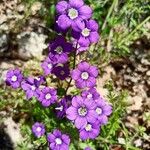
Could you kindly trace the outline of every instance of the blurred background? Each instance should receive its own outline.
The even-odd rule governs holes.
[[[102,130],[102,133],[95,142],[88,141],[95,149],[126,150],[150,150],[150,0],[85,0],[86,4],[90,5],[93,10],[93,17],[99,24],[99,31],[101,39],[98,44],[92,45],[86,55],[89,57],[90,64],[91,63],[98,66],[101,74],[97,80],[97,88],[104,98],[109,99],[113,104],[115,113],[112,116],[110,120],[110,124],[105,128],[108,132],[107,136]],[[32,108],[23,98],[23,92],[17,91],[5,86],[5,76],[8,69],[11,68],[17,67],[22,69],[26,75],[38,75],[42,72],[40,66],[41,61],[44,59],[47,52],[48,42],[55,37],[54,25],[55,21],[55,8],[56,0],[0,0],[0,150],[16,150],[45,149],[40,145],[38,145],[38,141],[33,142],[33,136],[31,139],[31,132],[30,130],[32,117],[37,116],[37,112],[33,112],[29,111],[29,107]],[[86,56],[84,55],[80,57],[82,59]]]

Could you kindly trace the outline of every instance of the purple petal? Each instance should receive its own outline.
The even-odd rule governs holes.
[[[43,99],[42,104],[44,107],[48,107],[51,103],[50,101],[44,100]]]
[[[69,0],[70,7],[71,6],[77,8],[79,8],[84,5],[84,4],[83,0]]]
[[[53,135],[56,137],[60,137],[62,134],[59,130],[56,129],[53,131]]]
[[[83,131],[80,131],[80,136],[81,140],[85,140],[88,139],[88,134],[85,130],[81,130]]]
[[[97,117],[97,115],[95,111],[94,110],[90,110],[92,111],[89,111],[88,115],[86,117],[88,122],[93,123],[96,121]]]
[[[106,105],[103,109],[104,114],[108,116],[112,113],[112,107],[110,105]]]
[[[68,144],[65,144],[63,143],[58,150],[62,150],[60,149],[65,150],[69,150]]]
[[[78,18],[76,19],[72,22],[72,27],[74,31],[81,32],[85,27],[85,22],[82,20],[84,19]]]
[[[67,146],[70,142],[70,140],[69,136],[68,136],[64,134],[63,133],[62,138],[65,144],[66,142]]]
[[[12,87],[15,89],[20,87],[20,83],[18,82],[14,82],[16,83],[13,83]]]
[[[72,105],[75,107],[78,107],[79,105],[77,101],[77,97],[73,97],[72,101]]]
[[[78,69],[81,70],[87,70],[88,71],[90,67],[89,63],[88,63],[84,61],[78,64]]]
[[[79,39],[80,37],[80,33],[73,30],[71,32],[72,37],[76,39]],[[75,46],[76,48],[76,43]]]
[[[92,10],[89,6],[86,5],[82,6],[79,10],[80,14],[83,19],[89,19],[92,15]]]
[[[55,149],[56,145],[54,141],[53,143],[50,143],[50,147],[51,149]]]
[[[87,87],[91,88],[95,86],[96,84],[96,79],[93,77],[89,77],[88,81],[86,83]]]
[[[96,107],[95,101],[90,101],[86,100],[85,103],[85,104],[87,107],[87,108],[91,109],[95,109]]]
[[[47,138],[49,142],[54,142],[56,137],[52,134],[48,134],[48,138]]]
[[[26,93],[27,99],[31,99],[33,96],[33,92],[28,90],[27,92],[26,90]]]
[[[98,32],[91,32],[90,35],[89,40],[90,38],[90,42],[95,43],[97,43],[98,42],[100,37],[99,36]]]
[[[75,107],[81,106],[84,102],[83,98],[80,96],[74,96],[72,99],[72,105]]]
[[[90,74],[95,77],[99,76],[98,75],[98,68],[94,66],[90,66]]]
[[[23,83],[22,81],[21,86],[23,90],[28,90],[30,87],[28,83],[27,85],[24,81]]]
[[[60,17],[59,15],[57,22],[58,26],[64,30],[70,27],[71,23],[70,19],[65,15],[61,15]]]
[[[75,126],[79,129],[85,127],[87,123],[87,122],[86,118],[82,117],[77,117],[79,118],[76,118],[75,122]]]
[[[92,19],[88,21],[86,25],[88,26],[86,27],[92,31],[97,31],[98,29],[98,23],[94,20]]]
[[[57,13],[61,14],[65,13],[66,10],[68,6],[68,3],[65,1],[61,1],[57,3],[56,8]]]
[[[101,124],[105,124],[109,121],[108,120],[107,116],[103,115],[99,116],[98,120],[99,120]]]
[[[77,69],[76,69],[72,71],[71,76],[74,80],[76,80],[80,78],[80,76],[81,72]]]
[[[93,129],[91,133],[90,132],[90,137],[91,139],[95,139],[99,134],[100,130],[98,129]]]
[[[84,47],[88,47],[90,45],[90,41],[89,38],[86,38],[82,36],[81,35],[78,41],[79,44]]]
[[[86,87],[86,81],[85,81],[81,79],[80,79],[75,82],[75,83],[77,87],[81,89]]]
[[[64,51],[70,53],[73,49],[73,47],[71,43],[64,43],[63,48],[64,46]]]
[[[66,111],[67,118],[70,120],[75,120],[77,116],[77,109],[76,108],[71,106],[72,107],[69,107]]]

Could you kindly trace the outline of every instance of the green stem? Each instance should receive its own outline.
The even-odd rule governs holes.
[[[108,19],[113,11],[113,10],[118,2],[118,0],[114,0],[110,8],[109,9],[108,13],[103,24],[102,29],[103,30],[106,26],[106,22],[107,24]]]
[[[120,46],[121,45],[129,39],[130,39],[131,36],[140,28],[150,19],[150,16],[148,16],[145,20],[138,25],[129,35],[120,42]]]

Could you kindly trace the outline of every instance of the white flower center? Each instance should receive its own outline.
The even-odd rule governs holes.
[[[14,82],[17,81],[17,76],[13,75],[15,76],[12,76],[11,80]]]
[[[89,76],[90,75],[86,72],[84,72],[81,74],[81,78],[85,80],[87,80]]]
[[[55,51],[59,54],[61,54],[63,52],[63,48],[60,46],[59,46],[53,51]]]
[[[72,8],[68,10],[68,16],[71,17],[69,18],[73,20],[74,19],[78,17],[78,11],[76,9]]]
[[[90,99],[94,96],[92,95],[91,93],[87,95],[87,98]]]
[[[51,98],[51,94],[48,93],[48,95],[47,93],[45,97],[47,101],[49,99]]]
[[[85,128],[86,131],[90,131],[92,129],[92,125],[91,124],[87,124]]]
[[[52,64],[49,64],[47,65],[50,70],[52,68]]]
[[[98,107],[97,109],[96,107],[96,112],[98,115],[102,114],[102,109]]]
[[[33,91],[37,88],[33,85],[32,84],[31,88]]]
[[[84,28],[81,33],[83,33],[81,34],[85,37],[88,37],[90,34],[90,30],[88,28]]]
[[[62,140],[60,138],[56,138],[55,141],[57,145],[58,145],[62,144]]]
[[[81,116],[85,116],[87,113],[87,109],[84,107],[80,107],[78,110],[78,114]]]
[[[41,127],[37,127],[36,131],[39,132],[41,132],[42,128],[41,130]]]

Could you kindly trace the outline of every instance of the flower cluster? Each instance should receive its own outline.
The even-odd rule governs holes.
[[[51,42],[50,42],[48,47],[49,51],[48,55],[45,59],[41,64],[43,70],[43,74],[37,77],[25,77],[22,72],[18,69],[12,69],[7,72],[6,79],[6,83],[14,89],[18,88],[22,88],[25,93],[28,100],[30,100],[34,97],[43,107],[51,107],[56,112],[56,116],[60,119],[66,118],[71,121],[78,130],[81,140],[91,139],[95,139],[99,135],[101,126],[107,124],[108,118],[112,112],[112,106],[105,101],[96,90],[96,79],[99,73],[97,67],[93,65],[90,65],[87,61],[81,60],[76,67],[76,57],[79,53],[87,50],[91,44],[98,42],[99,38],[98,29],[98,25],[96,21],[92,19],[92,9],[85,4],[83,0],[70,0],[66,1],[62,0],[57,3],[56,8],[57,15],[56,18],[56,28],[59,33],[63,32]],[[70,139],[68,135],[62,134],[60,130],[55,129],[53,132],[46,135],[48,144],[50,149],[55,150],[65,150],[69,149]],[[36,122],[32,127],[32,131],[35,136],[40,137],[44,135],[46,131],[43,123]],[[68,90],[71,84],[72,80],[75,82],[75,85],[80,91],[78,95],[72,94],[68,95]],[[52,77],[53,80],[53,74],[55,79],[57,79],[58,83],[56,87],[50,87],[47,82],[47,78]],[[69,38],[63,37],[71,34],[72,38],[68,41]],[[62,89],[63,94],[59,94],[59,89]],[[69,61],[73,59],[73,63]],[[73,64],[73,68],[69,67]],[[89,147],[84,149],[90,149]],[[68,82],[69,77],[70,81]],[[64,85],[62,81],[64,81]]]
[[[74,122],[75,126],[79,129],[80,134],[80,138],[83,140],[89,139],[95,139],[99,134],[100,130],[100,126],[107,123],[108,119],[108,117],[111,113],[112,111],[112,107],[108,104],[99,96],[96,99],[95,96],[96,95],[98,94],[93,93],[92,94],[93,90],[87,90],[89,91],[84,91],[81,93],[88,93],[88,95],[86,97],[78,96],[73,97],[71,106],[66,110],[66,114],[68,119]]]
[[[49,133],[47,134],[47,138],[48,144],[50,149],[55,150],[67,150],[69,149],[70,139],[68,135],[60,133],[62,132],[56,129],[52,132],[54,133]],[[42,123],[37,122],[33,124],[32,127],[32,131],[37,138],[38,136],[38,138],[44,135],[46,131],[45,128],[44,124]]]

